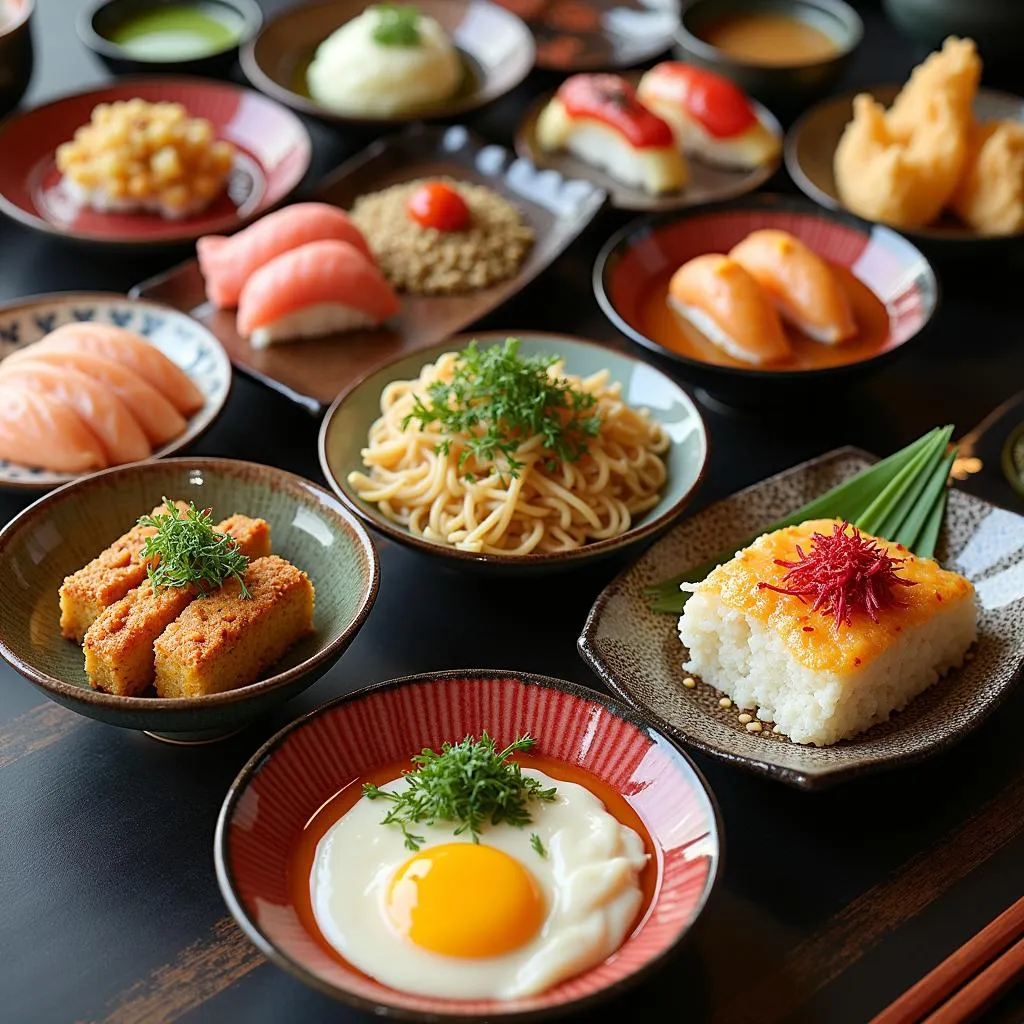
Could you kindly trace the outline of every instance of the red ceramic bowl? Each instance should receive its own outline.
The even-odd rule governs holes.
[[[193,241],[203,234],[231,232],[283,202],[300,183],[311,161],[311,140],[303,124],[292,112],[258,93],[227,83],[191,78],[146,77],[121,79],[111,86],[71,95],[12,117],[0,126],[0,210],[28,227],[81,242],[137,248]],[[102,213],[75,207],[61,186],[61,176],[54,163],[58,145],[72,138],[76,129],[89,121],[95,105],[138,97],[150,102],[181,102],[192,116],[205,118],[213,124],[218,138],[231,142],[238,151],[226,192],[203,212],[173,222],[151,213]]]
[[[590,1005],[644,976],[676,948],[706,904],[720,863],[720,831],[715,803],[695,766],[673,743],[625,707],[593,691],[553,678],[489,670],[433,673],[382,683],[329,703],[286,727],[253,756],[232,785],[220,814],[215,839],[216,870],[222,893],[239,925],[266,956],[314,988],[361,1009],[411,1020],[468,1019],[537,1019]],[[526,732],[537,740],[536,752],[588,771],[620,792],[641,818],[653,841],[660,878],[652,904],[618,952],[597,966],[534,997],[513,1001],[462,1001],[419,996],[392,989],[347,966],[317,941],[299,920],[290,892],[291,858],[297,842],[310,817],[333,795],[366,773],[430,747],[487,730],[501,746]]]
[[[599,255],[592,276],[597,301],[614,325],[627,337],[676,365],[680,376],[724,401],[773,403],[787,397],[814,395],[876,371],[898,355],[932,320],[938,304],[938,283],[929,261],[911,242],[887,227],[869,224],[841,210],[824,210],[804,199],[763,193],[720,204],[636,220],[612,236]],[[845,345],[827,346],[797,337],[798,359],[794,364],[763,368],[734,361],[708,342],[698,358],[696,349],[680,352],[669,347],[677,328],[665,302],[668,280],[677,268],[698,255],[727,252],[754,230],[771,228],[789,232],[830,263],[850,273],[858,295],[854,309],[860,317],[860,301],[873,311],[870,343],[848,342],[853,359],[828,366],[828,360],[816,358],[845,350]]]

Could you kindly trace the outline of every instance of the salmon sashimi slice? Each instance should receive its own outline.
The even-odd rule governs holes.
[[[186,429],[187,421],[165,397],[136,374],[115,361],[83,352],[41,350],[32,346],[13,354],[3,361],[0,380],[6,372],[12,372],[20,362],[44,363],[61,369],[68,368],[76,370],[103,385],[125,405],[137,421],[151,445],[160,446],[181,434]]]
[[[677,312],[708,339],[734,358],[755,365],[783,361],[791,355],[791,348],[774,305],[754,278],[734,260],[719,254],[707,254],[691,259],[677,270],[670,281],[668,301]]]
[[[83,419],[102,444],[111,465],[142,460],[151,455],[151,446],[140,425],[128,408],[118,397],[93,378],[74,369],[26,359],[9,366],[5,363],[0,364],[0,382],[10,382],[68,405]]]
[[[297,204],[269,214],[233,236],[204,236],[197,241],[197,256],[209,301],[222,310],[237,307],[244,283],[259,269],[277,256],[313,241],[332,240],[347,242],[358,250],[369,260],[375,263],[371,250],[362,233],[341,209],[327,204],[310,202]]]
[[[240,298],[237,319],[239,333],[248,338],[254,347],[264,347],[274,342],[321,336],[361,328],[376,326],[399,311],[399,302],[394,291],[377,267],[356,248],[345,242],[331,240],[312,242],[278,256],[254,273],[245,284]]]
[[[205,403],[202,393],[186,374],[157,348],[135,333],[112,325],[89,322],[76,322],[62,325],[31,347],[48,351],[77,351],[96,355],[116,361],[132,371],[165,396],[180,413],[188,417],[198,411]],[[19,357],[30,350],[26,347],[17,353]]]
[[[764,229],[752,232],[728,254],[749,273],[769,296],[784,319],[816,341],[827,344],[836,344],[856,336],[857,328],[849,296],[827,262],[797,238],[785,231]]]
[[[27,466],[65,473],[79,473],[104,468],[108,465],[106,453],[98,438],[72,408],[50,396],[28,389],[15,380],[2,380],[0,384],[0,458]]]

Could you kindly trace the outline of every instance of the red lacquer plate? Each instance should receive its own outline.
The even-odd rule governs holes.
[[[229,909],[248,936],[267,957],[315,989],[366,1011],[414,1020],[473,1019],[537,1019],[577,1009],[607,997],[645,975],[677,947],[707,903],[720,863],[720,831],[715,803],[698,771],[677,746],[624,706],[572,683],[540,676],[489,670],[432,673],[385,682],[329,703],[286,727],[253,756],[231,787],[219,818],[214,846],[218,879]],[[641,819],[652,840],[659,879],[652,902],[621,948],[601,964],[536,996],[512,1001],[464,1001],[420,996],[392,989],[353,969],[319,942],[300,920],[293,899],[292,859],[299,837],[314,813],[332,796],[367,772],[408,758],[414,752],[487,730],[500,747],[526,732],[535,739],[537,754],[586,770],[622,795]]]
[[[26,226],[75,241],[101,245],[144,247],[189,242],[205,234],[233,231],[282,202],[299,185],[311,162],[311,141],[304,125],[292,112],[261,94],[227,83],[197,79],[140,77],[122,79],[112,86],[71,95],[13,117],[0,125],[0,210]],[[225,193],[200,213],[180,220],[167,220],[153,213],[101,213],[77,207],[63,187],[55,162],[56,147],[72,138],[76,129],[89,121],[95,105],[139,97],[149,102],[181,102],[192,116],[205,118],[213,124],[217,137],[232,143],[238,151]]]

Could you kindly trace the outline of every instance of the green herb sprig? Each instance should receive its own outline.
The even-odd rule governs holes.
[[[156,533],[146,538],[141,557],[149,562],[148,575],[152,588],[195,586],[200,594],[207,594],[232,577],[239,581],[243,599],[252,597],[242,578],[249,560],[232,537],[215,530],[212,524],[212,509],[199,510],[192,501],[184,512],[164,496],[163,500],[168,512],[139,517],[138,525],[156,528]]]
[[[486,825],[507,824],[521,828],[531,823],[530,801],[554,801],[556,788],[544,788],[537,779],[523,775],[520,765],[511,759],[513,755],[531,749],[535,741],[526,734],[498,752],[492,739],[485,731],[478,740],[470,736],[455,744],[445,742],[440,753],[428,748],[412,758],[415,769],[404,774],[408,787],[400,792],[387,792],[372,784],[363,784],[363,795],[371,800],[384,799],[394,804],[381,821],[382,825],[399,825],[406,848],[413,851],[420,849],[425,840],[409,828],[418,824],[455,823],[454,835],[469,834],[474,842],[478,842],[481,829]]]
[[[547,852],[541,839],[540,835],[536,833],[532,833],[530,837],[531,846],[538,855],[542,857],[547,857]]]
[[[408,47],[418,46],[421,41],[419,26],[419,11],[416,6],[396,3],[384,3],[372,6],[370,10],[376,13],[378,20],[372,31],[372,36],[375,41],[385,46]]]
[[[645,593],[654,612],[680,615],[690,593],[678,590],[681,583],[698,583],[719,565],[733,557],[738,549],[748,546],[762,534],[818,518],[840,519],[849,522],[862,531],[900,544],[921,557],[933,557],[946,504],[947,484],[957,450],[949,447],[953,427],[935,428],[905,448],[861,471],[784,518],[766,526],[751,537],[738,541],[712,559],[681,574],[647,588]]]
[[[588,451],[589,438],[598,435],[601,423],[594,395],[574,389],[567,380],[549,375],[548,369],[559,361],[558,355],[521,356],[519,339],[508,338],[503,345],[480,349],[474,341],[460,354],[451,382],[437,381],[428,387],[426,401],[417,394],[412,412],[402,419],[403,431],[415,419],[423,429],[437,423],[447,437],[436,446],[439,453],[447,456],[456,440],[462,446],[458,459],[459,471],[472,478],[466,467],[471,460],[478,468],[496,464],[499,474],[517,477],[523,464],[515,457],[519,445],[536,434],[541,437],[549,472],[561,461],[575,462]]]

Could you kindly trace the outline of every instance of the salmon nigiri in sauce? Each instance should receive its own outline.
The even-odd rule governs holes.
[[[755,279],[738,263],[723,254],[708,254],[691,259],[676,271],[669,284],[668,301],[678,314],[712,342],[734,358],[756,365],[782,362],[791,356],[791,348],[775,307]]]
[[[849,296],[828,263],[791,234],[781,230],[763,229],[753,232],[731,250],[730,257],[742,266],[765,291],[784,319],[814,340],[826,344],[836,344],[853,338],[858,332]]]
[[[277,342],[291,341],[377,326],[398,312],[399,302],[391,286],[374,264],[352,245],[338,241],[320,241],[307,244],[276,257],[255,273],[245,284],[239,302],[237,321],[238,330],[254,347],[261,348]]]
[[[207,297],[218,309],[236,308],[245,282],[259,269],[277,256],[313,241],[334,240],[350,243],[372,262],[374,258],[364,236],[342,209],[323,203],[308,202],[296,204],[267,215],[233,236],[204,236],[197,241],[197,258],[205,282]]]

